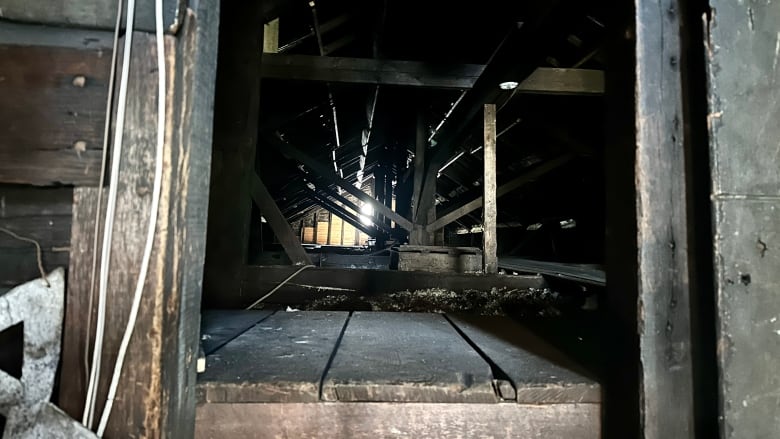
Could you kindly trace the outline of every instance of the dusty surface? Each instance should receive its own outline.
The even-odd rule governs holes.
[[[433,289],[404,291],[367,297],[352,297],[345,295],[329,295],[306,304],[302,304],[300,308],[305,310],[374,311],[423,312],[454,313],[460,312],[487,315],[554,316],[560,314],[559,307],[565,305],[563,299],[556,293],[548,289],[501,289],[493,288],[487,291],[475,290],[467,290],[461,293],[445,289]]]

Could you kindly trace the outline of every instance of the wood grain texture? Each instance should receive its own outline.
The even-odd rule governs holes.
[[[780,282],[778,243],[780,235],[780,178],[777,171],[777,141],[780,131],[777,121],[780,116],[780,37],[777,26],[780,15],[780,1],[741,4],[715,0],[709,3],[713,9],[705,24],[709,109],[708,120],[711,174],[711,195],[714,218],[715,280],[717,316],[717,352],[719,372],[719,412],[722,438],[775,437],[780,428],[780,385],[777,379],[777,359],[780,354],[780,303],[777,293]]]
[[[72,199],[72,188],[38,188],[0,184],[0,226],[21,236],[34,239],[41,245],[43,267],[48,273],[57,267],[68,267],[70,238]],[[32,243],[19,241],[0,231],[0,287],[12,287],[40,276],[35,247]]]
[[[679,69],[681,24],[678,13],[680,6],[678,0],[636,0],[636,163],[635,167],[638,268],[637,326],[640,354],[640,425],[645,438],[694,437],[693,376],[691,364],[690,300],[688,262],[687,207],[681,76]]]
[[[99,178],[107,91],[111,54],[111,34],[106,32],[52,29],[41,26],[23,25],[0,22],[0,95],[4,96],[0,103],[0,129],[4,134],[0,140],[0,181],[10,183],[24,183],[38,185],[64,184],[97,185]]]
[[[207,356],[207,371],[198,377],[198,398],[201,403],[299,402],[317,402],[320,396],[320,384],[332,354],[337,347],[339,337],[348,317],[347,312],[289,312],[279,311],[247,331],[214,353]]]
[[[517,403],[526,404],[589,403],[600,403],[601,399],[600,385],[594,380],[578,365],[565,355],[510,318],[460,315],[461,316],[448,315],[448,319],[486,356],[490,359],[501,372],[508,378],[515,390]]]
[[[551,438],[595,439],[600,437],[600,410],[597,404],[524,405],[518,404],[436,404],[414,403],[323,403],[313,404],[290,403],[286,404],[202,404],[197,407],[196,439],[219,439],[227,437],[286,438],[342,438],[367,439],[396,437],[413,438],[509,438],[545,439]]]
[[[482,209],[483,231],[483,262],[484,272],[491,274],[498,272],[497,246],[497,233],[496,229],[497,217],[497,192],[496,169],[496,104],[487,104],[484,106],[483,151],[483,203]]]
[[[166,130],[162,192],[154,245],[135,332],[130,344],[114,407],[115,411],[108,424],[106,436],[192,437],[194,425],[196,363],[198,350],[200,289],[205,243],[205,217],[208,179],[203,178],[209,166],[210,125],[214,70],[214,33],[216,29],[216,13],[213,7],[187,13],[187,21],[179,38],[165,37],[168,92],[166,99]],[[150,207],[153,173],[147,158],[155,155],[157,74],[154,36],[136,32],[133,37],[133,61],[131,65],[126,122],[126,129],[133,141],[125,144],[119,181],[111,267],[110,282],[103,365],[113,364],[131,302],[140,262]],[[73,376],[74,380],[63,380],[60,392],[60,402],[71,415],[79,415],[84,393],[82,377],[85,337],[85,321],[88,299],[96,188],[77,188],[75,194],[72,257],[73,267],[69,284],[62,376]],[[105,373],[98,388],[100,395],[105,395],[109,376]]]
[[[350,319],[335,356],[323,383],[322,396],[325,401],[357,402],[496,402],[497,398],[492,386],[492,374],[489,366],[478,353],[469,346],[441,314],[366,312],[355,312]]]
[[[25,22],[46,24],[58,26],[96,28],[107,30],[113,30],[116,21],[117,5],[114,0],[84,0],[77,2],[65,0],[52,0],[45,2],[31,2],[24,0],[0,0],[0,8],[4,19]],[[170,33],[175,33],[181,25],[186,9],[186,0],[163,0],[163,26]],[[153,32],[155,28],[153,0],[138,0],[136,10],[135,29],[139,31]],[[124,9],[122,21],[124,23]]]

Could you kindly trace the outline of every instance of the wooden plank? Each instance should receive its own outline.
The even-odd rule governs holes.
[[[68,253],[70,242],[72,199],[72,188],[38,188],[22,186],[0,185],[0,227],[7,229],[21,236],[35,239],[41,247],[44,270],[48,273],[57,267],[68,267]],[[0,231],[0,287],[12,287],[40,276],[35,247],[32,243],[20,241]]]
[[[375,212],[390,218],[403,228],[409,231],[412,230],[412,223],[377,201],[367,194],[353,185],[337,176],[331,168],[320,163],[297,147],[281,140],[274,136],[269,136],[266,140],[283,154],[300,162],[313,171],[321,178],[329,183],[337,185],[364,203],[368,203],[373,207]]]
[[[198,406],[195,438],[200,439],[217,439],[227,437],[290,438],[331,438],[335,436],[362,439],[397,437],[420,438],[493,438],[512,437],[532,439],[562,438],[579,439],[595,439],[600,437],[600,407],[596,404],[563,404],[541,405],[498,404],[355,403],[290,403],[286,404],[203,404]]]
[[[496,196],[500,197],[517,189],[527,184],[564,165],[573,159],[575,155],[564,155],[537,166],[506,183],[499,186],[496,191]],[[431,232],[437,230],[474,211],[482,207],[483,203],[483,197],[478,197],[443,215],[435,221],[427,225],[427,229]]]
[[[251,182],[251,195],[258,207],[261,213],[268,223],[293,264],[300,265],[310,265],[311,261],[302,246],[299,239],[292,230],[289,224],[282,214],[273,198],[258,175],[254,173],[254,177]]]
[[[369,84],[407,86],[420,86],[436,88],[469,88],[482,72],[484,66],[468,64],[460,65],[432,65],[420,62],[374,59],[311,56],[303,55],[283,55],[263,56],[261,74],[264,78]]]
[[[40,185],[65,184],[96,185],[99,181],[108,80],[112,46],[112,36],[109,32],[53,29],[42,26],[24,25],[0,22],[0,89],[0,129],[4,134],[0,140],[0,182]]]
[[[211,355],[207,356],[207,371],[200,375],[197,387],[198,398],[201,403],[230,402],[242,403],[261,402],[314,402],[319,400],[321,381],[348,317],[347,312],[286,312],[280,311],[244,333]]]
[[[389,270],[342,269],[318,267],[304,270],[279,290],[268,302],[280,304],[299,304],[329,295],[345,295],[351,297],[370,296],[378,294],[439,288],[459,292],[470,290],[488,290],[492,287],[514,289],[544,288],[548,285],[541,276],[516,276],[469,274],[457,273],[404,272]],[[290,266],[247,266],[244,271],[243,296],[238,300],[223,300],[223,307],[228,308],[245,307],[269,291],[298,269]]]
[[[251,195],[252,180],[255,174],[255,160],[257,145],[260,84],[259,65],[263,45],[262,34],[256,29],[261,25],[263,2],[254,2],[250,8],[234,3],[225,3],[220,19],[218,61],[219,70],[214,103],[214,139],[212,153],[211,181],[208,216],[207,256],[203,284],[203,305],[209,307],[220,307],[222,298],[229,295],[240,295],[240,269],[247,261],[252,204]]]
[[[693,374],[691,364],[687,213],[686,182],[681,77],[679,63],[681,47],[680,38],[679,2],[675,0],[636,0],[636,166],[635,170],[638,267],[637,327],[640,353],[639,381],[640,397],[640,427],[645,438],[694,437]]]
[[[493,402],[497,400],[492,384],[493,379],[489,365],[460,336],[441,314],[366,312],[355,312],[350,318],[335,356],[323,382],[322,394],[323,400],[345,402]]]
[[[776,24],[780,18],[780,3],[776,1],[740,5],[716,0],[709,3],[713,9],[704,23],[709,110],[707,117],[710,153],[712,211],[714,216],[715,273],[719,419],[722,438],[759,437],[774,437],[780,427],[779,393],[775,360],[780,354],[780,322],[780,303],[777,293],[780,282],[778,243],[780,228],[777,217],[780,206],[780,178],[777,174],[777,142],[780,132],[776,119],[780,114],[780,93],[776,85],[780,82],[780,35]]]
[[[211,115],[215,69],[215,36],[218,13],[214,5],[203,6],[197,12],[187,11],[186,21],[178,38],[165,36],[168,93],[166,99],[166,132],[162,192],[154,248],[136,325],[114,403],[114,414],[109,420],[106,435],[118,437],[139,436],[192,437],[194,425],[194,388],[199,340],[199,293],[205,246],[205,216],[207,197],[209,159]],[[123,267],[113,270],[109,279],[109,302],[102,362],[105,372],[113,364],[131,305],[132,294],[137,278],[150,208],[150,192],[137,190],[153,186],[147,157],[154,156],[156,129],[154,105],[157,80],[154,37],[138,32],[133,35],[133,53],[128,90],[126,129],[133,134],[134,142],[126,142],[119,181],[111,267]],[[89,331],[84,317],[93,311],[88,306],[96,193],[95,188],[76,188],[74,196],[74,219],[70,274],[65,325],[62,373],[70,378],[61,382],[59,403],[72,416],[81,417],[84,400],[84,349]],[[110,373],[103,373],[99,385],[98,412],[102,409]]]
[[[273,311],[263,310],[203,310],[201,314],[200,337],[202,346],[205,354],[208,355],[219,349],[243,333],[271,315]]]
[[[455,89],[471,89],[486,66],[477,64],[440,65],[421,62],[363,58],[325,57],[305,55],[275,55],[263,57],[261,73],[264,78],[332,82]],[[600,95],[604,93],[604,71],[582,69],[538,67],[516,89],[521,93],[591,95]]]
[[[40,3],[36,2],[31,3],[25,0],[0,0],[3,19],[24,22],[46,24],[58,26],[93,28],[108,30],[113,30],[115,25],[117,10],[117,3],[112,0],[84,0],[77,2],[65,0],[52,0]],[[163,25],[167,33],[175,34],[181,25],[187,6],[186,0],[163,0]],[[135,22],[135,30],[140,31],[153,32],[155,29],[154,0],[137,0]],[[124,23],[125,8],[123,7],[122,23]]]
[[[483,174],[483,206],[482,213],[483,231],[482,235],[483,241],[483,265],[485,273],[497,273],[498,269],[496,225],[497,221],[497,192],[496,169],[496,141],[497,137],[496,126],[496,104],[485,104],[484,110]]]
[[[516,401],[522,404],[593,403],[599,403],[601,399],[601,390],[599,384],[588,376],[577,364],[524,327],[507,317],[483,316],[454,316],[447,316],[453,323],[501,372],[500,377],[507,377],[514,389]]]

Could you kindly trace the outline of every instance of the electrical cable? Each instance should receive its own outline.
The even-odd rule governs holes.
[[[127,98],[128,79],[135,11],[135,0],[128,0],[125,27],[125,37],[118,100],[118,105],[115,135],[111,154],[112,162],[108,200],[107,203],[100,266],[100,271],[98,295],[98,310],[95,340],[93,351],[93,359],[82,423],[90,430],[93,422],[99,380],[105,328],[106,300],[107,295],[108,269],[110,265],[112,237],[116,206],[119,169],[120,165]]]
[[[117,356],[105,406],[96,432],[98,437],[102,437],[111,413],[128,347],[134,331],[136,323],[144,286],[148,272],[153,247],[160,202],[160,198],[162,183],[162,171],[164,163],[166,91],[166,72],[162,15],[162,0],[155,0],[155,29],[158,75],[157,135],[155,169],[151,206],[147,235],[141,266],[137,281],[130,313]]]
[[[269,297],[273,294],[288,282],[291,280],[301,272],[309,268],[315,267],[313,265],[304,265],[299,269],[284,280],[280,283],[268,293],[259,299],[254,302],[245,309],[248,310],[252,309],[259,304]]]
[[[103,188],[108,154],[107,154],[110,137],[111,119],[114,86],[118,54],[118,46],[122,12],[123,0],[118,0],[117,5],[117,16],[114,31],[108,89],[108,93],[106,105],[104,131],[102,151],[101,170],[96,204],[94,233],[88,307],[87,320],[85,339],[87,340],[84,352],[84,364],[86,376],[86,382],[90,377],[89,356],[90,348],[89,344],[92,322],[92,312],[95,293],[95,284],[98,258],[97,257],[100,238],[100,229]]]

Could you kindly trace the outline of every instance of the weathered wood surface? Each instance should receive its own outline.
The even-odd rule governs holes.
[[[314,402],[319,400],[321,381],[348,317],[347,312],[289,312],[279,311],[247,331],[211,355],[207,356],[207,369],[198,379],[198,398],[201,403],[238,402]]]
[[[482,235],[483,241],[483,262],[484,272],[490,274],[498,272],[496,222],[497,224],[497,192],[496,169],[496,141],[497,137],[496,126],[496,104],[486,104],[484,108],[483,147],[483,198],[482,209],[483,231]]]
[[[289,403],[285,404],[200,404],[197,409],[195,437],[199,439],[219,439],[227,437],[286,438],[363,438],[368,439],[393,437],[418,438],[506,438],[546,439],[551,438],[594,439],[600,437],[600,409],[598,404],[563,404],[541,405],[501,404],[351,403],[325,403],[311,404]]]
[[[636,0],[636,108],[636,163],[635,168],[638,265],[637,329],[639,340],[640,429],[644,438],[694,437],[693,373],[691,363],[690,301],[688,259],[687,200],[683,122],[685,118],[682,107],[682,80],[679,67],[681,48],[680,2],[676,0]]]
[[[485,69],[485,65],[469,64],[441,65],[412,61],[359,58],[327,57],[304,55],[280,55],[274,54],[263,58],[261,73],[264,78],[334,82],[453,89],[470,89]],[[604,93],[604,72],[596,70],[539,67],[516,87],[520,93],[600,95]]]
[[[301,244],[299,239],[293,232],[289,224],[282,214],[272,196],[258,175],[254,174],[250,182],[251,192],[251,196],[257,205],[261,213],[268,223],[290,259],[294,264],[301,265],[310,265],[311,261]]]
[[[600,385],[593,379],[588,377],[586,372],[564,354],[549,345],[526,328],[506,317],[494,317],[458,315],[448,315],[448,319],[502,371],[512,384],[515,390],[517,403],[526,404],[589,403],[599,403],[601,399]]]
[[[207,355],[212,353],[271,315],[273,311],[263,310],[203,310],[201,314],[201,326],[200,324],[201,343],[205,354]]]
[[[547,284],[541,276],[518,276],[417,272],[401,272],[393,270],[318,268],[305,269],[269,298],[266,302],[278,304],[299,304],[330,295],[345,295],[351,297],[369,296],[378,294],[439,288],[461,292],[465,290],[488,290],[493,287],[522,289],[535,288],[544,288]],[[288,266],[247,266],[245,271],[242,295],[225,299],[223,307],[234,308],[245,307],[269,291],[299,268]]]
[[[94,28],[108,30],[113,30],[115,25],[117,10],[117,2],[113,0],[83,0],[76,2],[65,0],[50,0],[42,2],[23,0],[0,0],[0,8],[3,18],[9,20],[60,26]],[[181,25],[187,5],[187,0],[163,0],[163,24],[166,31],[170,33],[176,33]],[[136,9],[135,30],[150,32],[155,31],[154,0],[137,0]],[[123,24],[126,10],[123,6],[122,15]]]
[[[780,109],[780,36],[777,25],[780,20],[780,1],[743,4],[716,0],[711,2],[712,14],[706,24],[706,60],[709,76],[709,107],[708,124],[711,150],[712,208],[714,215],[716,300],[721,436],[725,438],[760,437],[775,437],[780,429],[780,384],[777,379],[777,359],[780,355],[780,301],[777,294],[780,283],[778,240],[780,232],[780,178],[777,167]]]
[[[0,226],[21,236],[34,239],[41,245],[43,268],[48,272],[57,267],[68,268],[72,207],[72,188],[38,188],[0,184]],[[20,241],[0,231],[0,287],[12,287],[40,276],[35,247],[32,243]]]
[[[223,307],[222,298],[228,294],[239,294],[242,268],[247,262],[252,203],[250,188],[255,174],[255,163],[258,135],[258,121],[260,86],[259,70],[263,44],[262,19],[263,2],[253,2],[249,8],[242,3],[226,2],[220,16],[218,67],[214,108],[214,137],[211,168],[211,185],[209,193],[207,255],[203,287],[204,307]]]
[[[0,182],[42,185],[61,184],[96,185],[99,179],[108,81],[112,48],[112,34],[107,32],[80,30],[68,30],[39,26],[14,24],[0,21],[0,96],[0,131],[4,132],[0,140]]]
[[[205,243],[205,216],[208,180],[211,117],[214,78],[215,36],[218,13],[213,4],[196,11],[189,11],[179,37],[165,36],[168,94],[166,98],[166,132],[162,189],[155,242],[134,335],[131,342],[106,436],[192,437],[194,425],[196,363],[198,349],[200,289]],[[125,143],[120,174],[111,266],[123,268],[111,270],[103,361],[106,370],[113,364],[131,304],[133,291],[137,278],[150,207],[153,174],[148,159],[153,153],[156,134],[156,102],[157,72],[154,37],[137,31],[133,37],[133,53],[128,90],[126,130],[133,133],[133,141]],[[62,374],[71,378],[62,381],[59,402],[70,415],[80,417],[84,399],[84,347],[87,313],[95,311],[87,308],[97,188],[76,188],[74,195],[74,216],[71,267],[67,305]],[[102,407],[110,374],[105,372],[99,386],[98,410]]]
[[[497,398],[493,389],[491,369],[482,357],[465,341],[441,314],[366,312],[355,312],[351,317],[323,383],[322,396],[325,401],[358,402],[496,402]]]

